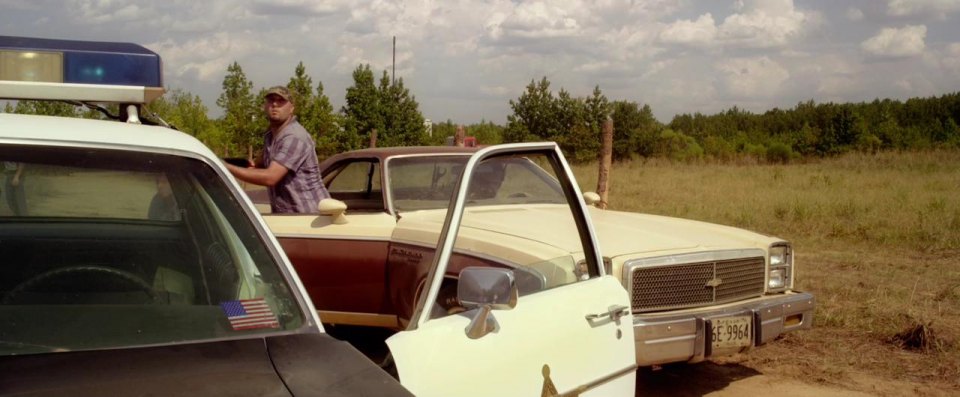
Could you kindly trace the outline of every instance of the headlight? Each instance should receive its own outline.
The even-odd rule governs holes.
[[[792,266],[793,264],[791,246],[787,243],[778,243],[769,248],[769,256],[768,283],[767,288],[768,292],[779,292],[784,290],[791,285]]]
[[[784,288],[785,284],[785,269],[779,268],[781,269],[774,269],[770,271],[769,275],[768,288],[772,290]]]
[[[790,265],[789,250],[789,246],[785,245],[779,245],[770,247],[770,267],[785,266]]]

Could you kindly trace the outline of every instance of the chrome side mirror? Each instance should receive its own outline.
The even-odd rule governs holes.
[[[345,213],[347,208],[346,204],[342,201],[330,198],[321,200],[318,206],[319,214],[323,216],[331,216],[331,223],[336,224],[344,224],[348,223]]]
[[[468,267],[461,271],[459,279],[457,296],[461,303],[467,310],[478,309],[465,331],[469,338],[476,339],[499,330],[499,325],[491,312],[493,310],[508,310],[514,308],[517,303],[519,292],[513,272],[508,269],[476,267]]]

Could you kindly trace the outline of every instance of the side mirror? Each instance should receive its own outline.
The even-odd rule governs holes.
[[[601,201],[601,197],[597,193],[593,192],[584,192],[583,194],[583,198],[586,204],[589,206],[595,205]]]
[[[331,216],[331,223],[336,224],[344,224],[348,223],[345,213],[347,206],[344,202],[336,199],[328,198],[320,201],[318,208],[320,215],[325,216]]]
[[[469,310],[479,309],[465,330],[468,337],[472,339],[477,339],[490,333],[499,331],[499,325],[491,312],[493,310],[509,310],[516,306],[519,294],[518,288],[512,271],[498,268],[469,267],[461,270],[458,286],[458,298],[463,306]]]

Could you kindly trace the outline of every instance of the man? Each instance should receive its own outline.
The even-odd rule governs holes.
[[[276,86],[269,89],[264,96],[264,111],[269,121],[270,125],[264,136],[264,146],[262,160],[262,168],[244,168],[229,164],[225,165],[237,179],[250,183],[267,186],[273,213],[317,213],[319,200],[330,197],[322,182],[314,141],[307,132],[297,121],[294,115],[295,105],[290,91],[284,86]]]

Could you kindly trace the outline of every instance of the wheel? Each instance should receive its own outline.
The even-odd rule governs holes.
[[[77,279],[84,281],[85,277],[77,277],[77,273],[86,273],[110,276],[114,280],[120,281],[141,291],[146,293],[151,302],[157,301],[158,297],[153,287],[140,277],[129,272],[109,267],[93,265],[73,266],[54,269],[34,276],[20,283],[6,293],[0,301],[4,304],[9,304],[16,302],[16,298],[24,292],[37,289],[41,286],[59,281],[76,282]]]

